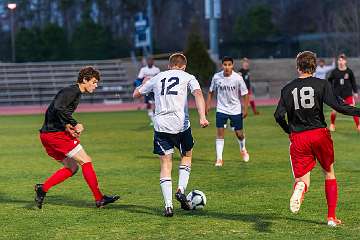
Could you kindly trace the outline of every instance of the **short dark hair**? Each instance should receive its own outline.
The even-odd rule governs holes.
[[[339,55],[338,58],[343,58],[341,59],[347,60],[347,58],[345,54],[343,53]]]
[[[316,54],[310,51],[303,51],[298,54],[296,58],[297,65],[297,69],[302,72],[305,73],[312,74],[316,71],[317,63]]]
[[[82,84],[84,79],[88,81],[93,78],[96,78],[99,82],[100,80],[100,75],[99,71],[94,68],[95,67],[89,66],[87,66],[83,68],[79,71],[77,82]]]
[[[181,53],[176,53],[172,54],[169,58],[169,65],[172,66],[176,66],[181,67],[185,65],[186,67],[187,63],[187,59],[185,55]]]
[[[233,64],[234,62],[233,58],[228,56],[224,56],[222,59],[222,63],[224,63],[226,61],[231,61]]]

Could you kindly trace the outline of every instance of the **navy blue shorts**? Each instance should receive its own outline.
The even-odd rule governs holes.
[[[216,127],[219,128],[224,128],[224,126],[227,122],[229,118],[230,120],[230,126],[236,130],[242,130],[243,128],[243,119],[242,114],[234,115],[230,115],[219,112],[216,112]]]
[[[172,134],[161,132],[154,131],[154,148],[153,153],[156,154],[161,155],[165,155],[170,154],[174,152],[174,147],[178,148],[181,154],[181,155],[185,155],[186,152],[191,150],[192,149],[194,145],[194,141],[192,135],[191,128],[189,128],[183,132],[176,134]]]

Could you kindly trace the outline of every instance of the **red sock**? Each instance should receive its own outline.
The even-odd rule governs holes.
[[[356,125],[357,127],[359,124],[359,117],[358,116],[354,116],[353,118]]]
[[[43,185],[43,191],[48,192],[49,189],[54,186],[64,181],[73,175],[72,171],[68,168],[65,167],[60,169],[47,179]]]
[[[84,178],[86,181],[88,185],[91,190],[96,201],[100,201],[103,197],[102,193],[101,193],[99,188],[97,179],[96,174],[94,170],[93,166],[91,162],[88,162],[82,165],[82,171]]]
[[[336,210],[338,194],[337,187],[337,183],[336,179],[326,179],[325,182],[325,190],[328,208],[328,218],[333,217],[331,218],[335,218],[336,216],[335,212]]]
[[[336,117],[336,113],[332,112],[331,113],[330,117],[331,123],[331,124],[335,124]]]
[[[256,109],[255,101],[253,100],[251,100],[250,103],[252,109],[255,114],[257,112]]]

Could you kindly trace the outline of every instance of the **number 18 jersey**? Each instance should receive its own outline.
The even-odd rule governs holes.
[[[326,81],[313,77],[306,78],[299,78],[292,81],[283,88],[281,92],[281,97],[274,115],[276,120],[284,130],[286,133],[295,132],[299,132],[319,128],[325,128],[326,124],[323,112],[323,103],[324,103],[341,113],[348,115],[360,115],[360,109],[355,108],[345,104],[334,95],[331,85]],[[285,116],[287,114],[287,121],[286,123]]]
[[[182,70],[169,70],[160,73],[152,78],[139,88],[139,92],[143,95],[154,91],[155,100],[155,104],[154,127],[155,131],[175,134],[185,131],[190,127],[190,123],[188,113],[187,103],[188,89],[192,92],[201,87],[194,76]]]

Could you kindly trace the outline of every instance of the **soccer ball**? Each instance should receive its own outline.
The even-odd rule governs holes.
[[[187,195],[187,199],[191,204],[191,209],[195,210],[196,209],[203,209],[206,204],[206,197],[204,193],[202,191],[198,190],[193,190]]]

